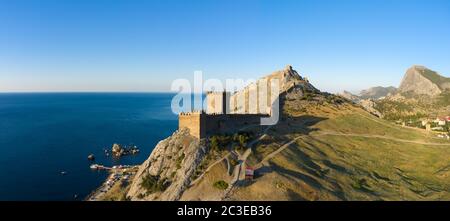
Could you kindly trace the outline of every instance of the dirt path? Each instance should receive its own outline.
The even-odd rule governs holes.
[[[190,186],[192,186],[200,181],[207,172],[211,170],[214,166],[226,159],[227,157],[231,155],[231,152],[228,153],[224,156],[218,160],[216,161],[207,168],[199,177],[190,183]]]
[[[339,132],[328,131],[324,132],[319,132],[318,134],[312,135],[308,135],[309,136],[313,137],[330,135],[333,136],[359,137],[385,139],[400,142],[416,144],[422,145],[439,146],[450,146],[450,143],[434,143],[418,141],[401,139],[381,135],[363,134],[341,133]],[[302,135],[300,135],[282,146],[268,155],[262,160],[257,164],[255,166],[255,170],[260,168],[271,159],[302,137],[306,137],[307,135]]]
[[[283,145],[279,148],[271,153],[265,157],[259,163],[255,165],[255,170],[259,169],[261,167],[269,160],[274,157],[288,147],[299,139],[306,135],[302,135],[295,138],[289,142]]]
[[[247,146],[251,147],[247,149],[241,157],[238,153],[239,162],[241,162],[239,165],[235,166],[233,173],[233,177],[234,176],[238,176],[236,178],[234,177],[231,183],[235,183],[238,180],[242,170],[245,170],[245,168],[243,169],[242,168],[247,158],[250,154],[251,152],[251,148],[254,144],[267,136],[267,131],[273,126],[269,126],[264,130],[263,135],[249,143]],[[227,157],[231,155],[231,151],[223,157],[216,161],[212,164],[196,179],[190,183],[190,186],[192,186],[199,182],[207,172],[211,170],[214,166],[226,159]]]
[[[270,126],[265,129],[263,133],[259,138],[254,140],[247,145],[248,147],[245,152],[241,155],[240,156],[237,152],[239,164],[235,166],[234,170],[233,171],[233,177],[228,188],[226,189],[222,198],[222,200],[226,199],[230,193],[239,181],[245,179],[245,169],[246,161],[249,155],[251,154],[252,150],[252,146],[261,140],[268,136],[267,131],[273,127],[271,126]]]

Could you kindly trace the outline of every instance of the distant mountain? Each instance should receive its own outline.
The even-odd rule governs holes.
[[[361,98],[359,96],[355,95],[352,93],[348,91],[344,90],[343,92],[336,94],[347,99],[356,103],[358,103],[359,102]]]
[[[336,94],[338,95],[352,101],[356,103],[358,103],[362,100],[370,99],[375,100],[382,98],[395,93],[397,90],[396,88],[392,86],[388,87],[376,86],[378,87],[372,87],[368,89],[364,90],[363,90],[357,95],[345,90],[343,92]]]
[[[426,95],[435,96],[441,94],[445,90],[450,88],[450,78],[444,77],[439,74],[438,73],[423,66],[419,66],[415,65],[407,70],[399,87],[398,90],[399,93],[411,93],[419,95]]]
[[[374,87],[364,90],[363,90],[359,93],[359,97],[362,99],[378,99],[386,96],[390,94],[395,93],[397,89],[396,88],[392,86],[388,87],[384,87],[378,86],[379,87]]]
[[[394,120],[401,120],[434,116],[445,115],[450,114],[450,78],[445,77],[426,67],[415,65],[408,69],[405,74],[398,89],[393,93],[385,97],[385,99],[377,100],[374,106],[383,116],[385,119]]]
[[[365,110],[373,115],[379,117],[383,117],[382,113],[378,111],[375,107],[376,105],[375,100],[383,96],[379,95],[383,92],[378,92],[374,91],[373,93],[374,95],[372,96],[366,95],[365,98],[361,97],[362,96],[355,95],[350,92],[344,90],[342,93],[338,93],[337,95],[347,99],[359,105]],[[383,87],[379,87],[377,88],[381,88]],[[373,89],[376,90],[378,89]],[[372,92],[367,92],[370,93]]]
[[[434,71],[424,66],[414,65],[406,71],[398,89],[394,87],[374,87],[361,91],[357,96],[347,91],[337,94],[358,104],[366,110],[374,115],[390,120],[394,120],[415,118],[419,118],[429,116],[450,115],[450,78],[445,77]]]

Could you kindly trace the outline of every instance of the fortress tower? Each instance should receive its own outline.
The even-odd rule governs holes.
[[[204,112],[200,111],[193,111],[195,112],[184,113],[180,113],[178,119],[179,117],[179,129],[186,128],[190,129],[189,130],[191,135],[199,139],[205,137],[206,133],[206,115]]]
[[[231,96],[229,92],[224,91],[222,92],[207,92],[206,97],[207,102],[206,113],[209,114],[226,114],[230,113],[230,98]]]
[[[207,137],[214,134],[233,133],[249,125],[255,125],[262,124],[262,118],[273,117],[275,113],[279,118],[280,111],[273,112],[272,107],[279,104],[277,100],[281,94],[296,86],[297,83],[302,83],[307,86],[310,85],[289,65],[283,70],[277,71],[250,84],[241,90],[232,94],[226,91],[218,92],[206,92],[206,106],[205,111],[192,112],[179,114],[179,129],[185,128],[189,129],[191,135],[200,139]]]

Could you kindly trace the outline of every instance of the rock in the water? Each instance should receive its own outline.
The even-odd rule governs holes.
[[[95,160],[95,158],[94,154],[90,154],[88,157],[88,160],[92,160],[91,161]]]
[[[116,144],[113,144],[112,150],[112,154],[117,157],[123,156],[122,155],[124,151],[122,147],[118,144],[114,143]]]

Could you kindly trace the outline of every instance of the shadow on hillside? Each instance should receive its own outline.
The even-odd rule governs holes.
[[[270,173],[275,172],[288,179],[299,181],[317,190],[324,190],[338,199],[345,200],[346,198],[342,188],[335,180],[328,177],[328,174],[332,171],[347,175],[351,174],[345,167],[335,164],[327,159],[327,154],[312,144],[307,142],[306,146],[294,142],[287,148],[283,150],[283,157],[299,169],[288,168],[277,163],[269,161],[268,163],[255,171],[255,179]],[[275,126],[270,130],[269,135],[278,138],[278,148],[281,147],[299,136],[305,135],[306,136],[313,132],[320,130],[314,126],[320,122],[328,119],[328,118],[305,115],[297,117],[285,117]],[[295,193],[291,193],[291,199],[302,200],[299,196],[295,196]],[[326,181],[329,185],[323,186],[322,181]],[[265,142],[269,144],[274,141],[269,140]]]
[[[328,119],[328,118],[323,117],[319,117],[308,115],[304,115],[297,117],[287,116],[283,116],[281,117],[279,123],[273,128],[280,129],[280,135],[286,135],[295,133],[297,134],[308,135],[312,132],[320,130],[318,128],[314,128],[315,125],[322,121],[324,121]]]
[[[320,122],[328,119],[329,118],[318,117],[307,115],[297,117],[280,117],[278,123],[272,126],[252,125],[248,126],[245,130],[243,129],[239,132],[247,132],[251,134],[258,135],[253,138],[257,138],[265,134],[266,134],[275,139],[262,139],[254,142],[251,146],[254,151],[257,146],[261,145],[265,146],[273,143],[279,141],[291,141],[289,135],[293,135],[297,136],[302,135],[308,135],[312,132],[320,130],[317,128],[313,128],[313,126]]]

